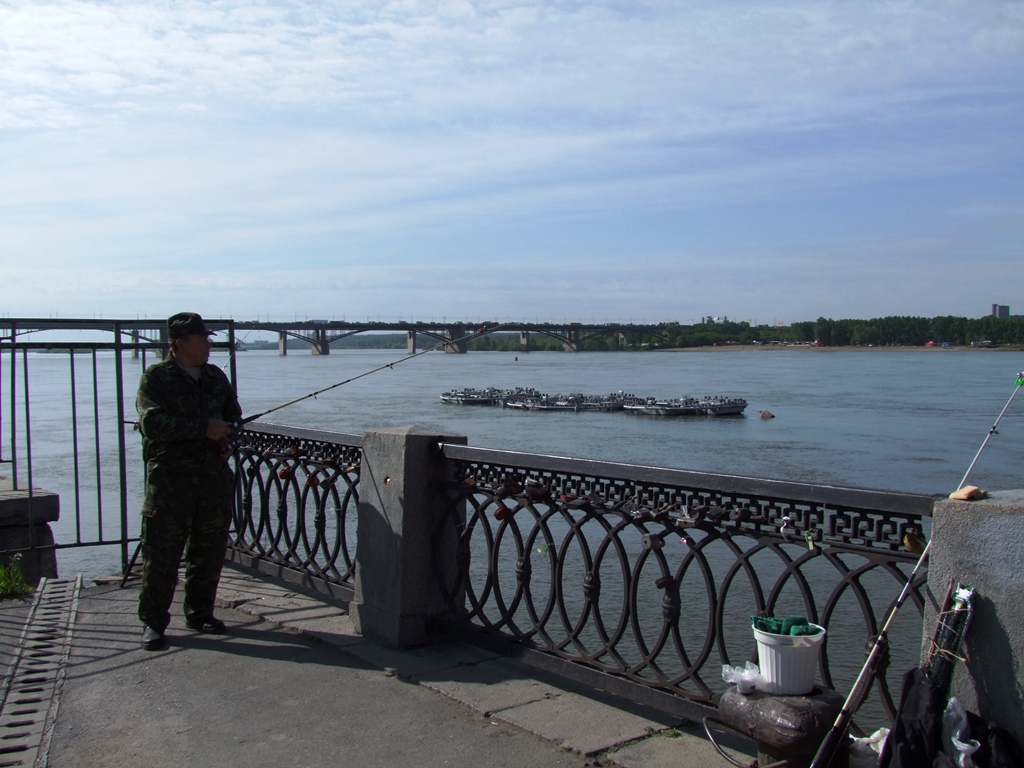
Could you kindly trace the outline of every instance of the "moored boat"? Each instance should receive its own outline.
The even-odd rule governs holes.
[[[698,400],[688,397],[662,400],[652,398],[648,398],[642,402],[624,406],[632,412],[643,415],[662,416],[691,416],[705,413]]]
[[[730,415],[737,415],[742,414],[748,404],[744,398],[729,398],[719,397],[704,399],[701,403],[707,415],[719,416]]]
[[[488,388],[483,390],[475,389],[468,389],[454,390],[444,393],[440,397],[441,401],[448,404],[471,405],[492,405],[497,404],[500,400],[502,395],[502,391],[495,388]]]

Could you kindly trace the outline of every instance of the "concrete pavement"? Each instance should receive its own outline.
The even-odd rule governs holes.
[[[137,585],[120,590],[115,582],[81,590],[69,658],[49,736],[48,764],[60,768],[141,765],[153,768],[195,766],[234,768],[348,766],[540,766],[621,766],[625,768],[686,768],[729,765],[710,747],[699,725],[682,723],[587,689],[537,675],[538,671],[458,641],[403,651],[389,649],[355,634],[345,608],[227,565],[218,595],[218,614],[229,626],[224,636],[200,635],[185,629],[179,602],[173,609],[167,650],[144,652],[138,646],[141,628],[136,615]],[[6,672],[27,610],[25,602],[0,600],[0,671]]]

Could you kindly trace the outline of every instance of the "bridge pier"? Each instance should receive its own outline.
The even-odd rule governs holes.
[[[407,354],[415,354],[417,350],[416,349],[416,332],[412,330],[407,331]]]
[[[529,331],[520,331],[520,346],[523,352],[529,352]]]
[[[445,354],[465,354],[468,350],[467,343],[465,339],[465,326],[461,325],[445,327]]]
[[[563,345],[564,351],[573,352],[577,352],[582,349],[580,337],[581,333],[580,329],[571,327],[565,329],[565,335],[563,338]]]
[[[314,341],[311,348],[312,354],[316,356],[321,355],[330,355],[330,347],[326,329],[316,329],[314,333]]]
[[[280,356],[287,356],[287,335],[284,331],[278,333],[278,351]]]

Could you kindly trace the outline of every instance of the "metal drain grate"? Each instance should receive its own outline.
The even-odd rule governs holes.
[[[74,579],[43,579],[37,588],[36,597],[27,619],[16,658],[2,692],[2,706],[0,710],[0,768],[44,766],[49,739],[56,716],[62,686],[70,652],[73,628],[81,585],[81,576]]]

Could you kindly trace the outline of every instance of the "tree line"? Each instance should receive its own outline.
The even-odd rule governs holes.
[[[751,326],[746,323],[705,323],[681,329],[673,341],[676,346],[696,346],[733,341],[743,344],[756,342],[813,343],[824,346],[925,346],[930,342],[935,344],[967,345],[989,341],[995,346],[1024,345],[1024,317],[998,318],[992,315],[976,319],[951,316],[929,318],[905,316],[891,316],[866,320],[819,318],[815,321],[796,322],[788,326]]]
[[[961,346],[989,342],[994,346],[1024,346],[1024,317],[999,318],[988,316],[977,319],[951,316],[928,318],[905,316],[890,316],[871,319],[835,319],[820,317],[814,321],[795,322],[787,326],[753,325],[746,322],[714,321],[709,318],[698,324],[690,325],[666,323],[659,334],[621,334],[614,332],[589,337],[583,341],[583,349],[589,351],[633,350],[762,344],[813,344],[832,347],[855,346],[924,346],[928,344]],[[518,333],[496,333],[469,341],[469,349],[515,351],[521,349]],[[529,350],[562,350],[562,343],[556,339],[533,333],[529,337]]]

